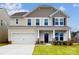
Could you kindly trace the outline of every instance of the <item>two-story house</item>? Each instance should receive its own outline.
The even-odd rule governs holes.
[[[69,16],[67,15],[62,11],[61,10],[51,6],[41,5],[43,6],[40,6],[34,9],[33,11],[29,12],[22,12],[16,13],[10,16],[11,20],[10,18],[10,22],[8,32],[8,37],[9,41],[11,41],[13,43],[22,43],[29,44],[33,44],[35,43],[37,39],[41,39],[39,40],[42,41],[46,43],[48,43],[52,41],[53,40],[62,41],[66,41],[71,39],[70,29],[71,28],[67,26],[67,21],[69,20]]]

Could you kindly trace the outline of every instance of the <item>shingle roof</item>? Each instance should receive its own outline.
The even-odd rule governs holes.
[[[31,12],[30,13],[25,16],[27,17],[47,17],[48,16],[57,10],[57,9],[51,6],[46,5],[43,5],[39,6]]]
[[[28,12],[17,12],[11,15],[11,16],[15,17],[15,16],[19,17],[17,16],[21,17]]]
[[[13,16],[13,17],[49,17],[52,14],[55,13],[55,14],[59,12],[57,12],[58,9],[49,5],[41,5],[39,6],[30,12],[28,14],[27,12],[19,12],[12,15],[11,16]],[[62,13],[62,15],[66,16],[66,14],[61,11],[60,13]],[[56,12],[56,13],[55,12]]]

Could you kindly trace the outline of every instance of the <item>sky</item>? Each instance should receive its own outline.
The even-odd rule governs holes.
[[[75,3],[0,3],[0,8],[5,8],[7,10],[9,15],[13,14],[13,13],[22,11],[25,12],[25,11],[28,12],[32,11],[33,9],[40,5],[49,5],[53,7],[55,7],[62,10],[63,11],[69,16],[68,20],[67,24],[68,22],[68,26],[70,26],[72,31],[79,31],[79,4]]]

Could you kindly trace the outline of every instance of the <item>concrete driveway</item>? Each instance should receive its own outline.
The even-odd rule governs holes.
[[[7,54],[5,55],[10,54],[8,55],[13,54],[11,55],[16,54],[14,55],[18,54],[16,55],[23,55],[21,54],[26,55],[24,54],[28,55],[32,55],[33,49],[34,51],[34,46],[36,45],[32,44],[34,45],[21,44],[11,44],[4,46],[0,47],[0,55]]]

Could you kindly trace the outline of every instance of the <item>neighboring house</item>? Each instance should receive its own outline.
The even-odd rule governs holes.
[[[75,36],[75,42],[78,43],[79,43],[79,34],[78,32]]]
[[[71,39],[71,36],[70,27],[67,26],[67,21],[69,21],[69,16],[67,15],[62,11],[61,10],[54,7],[43,5],[38,7],[32,11],[28,13],[29,12],[22,12],[16,13],[10,16],[11,19],[9,20],[10,22],[8,32],[8,40],[12,42],[13,43],[22,43],[29,44],[33,44],[35,43],[37,39],[41,39],[39,40],[42,41],[46,43],[48,43],[54,40],[61,41],[67,41]]]
[[[3,43],[8,42],[8,24],[9,16],[6,10],[2,8],[0,8],[0,43]]]

